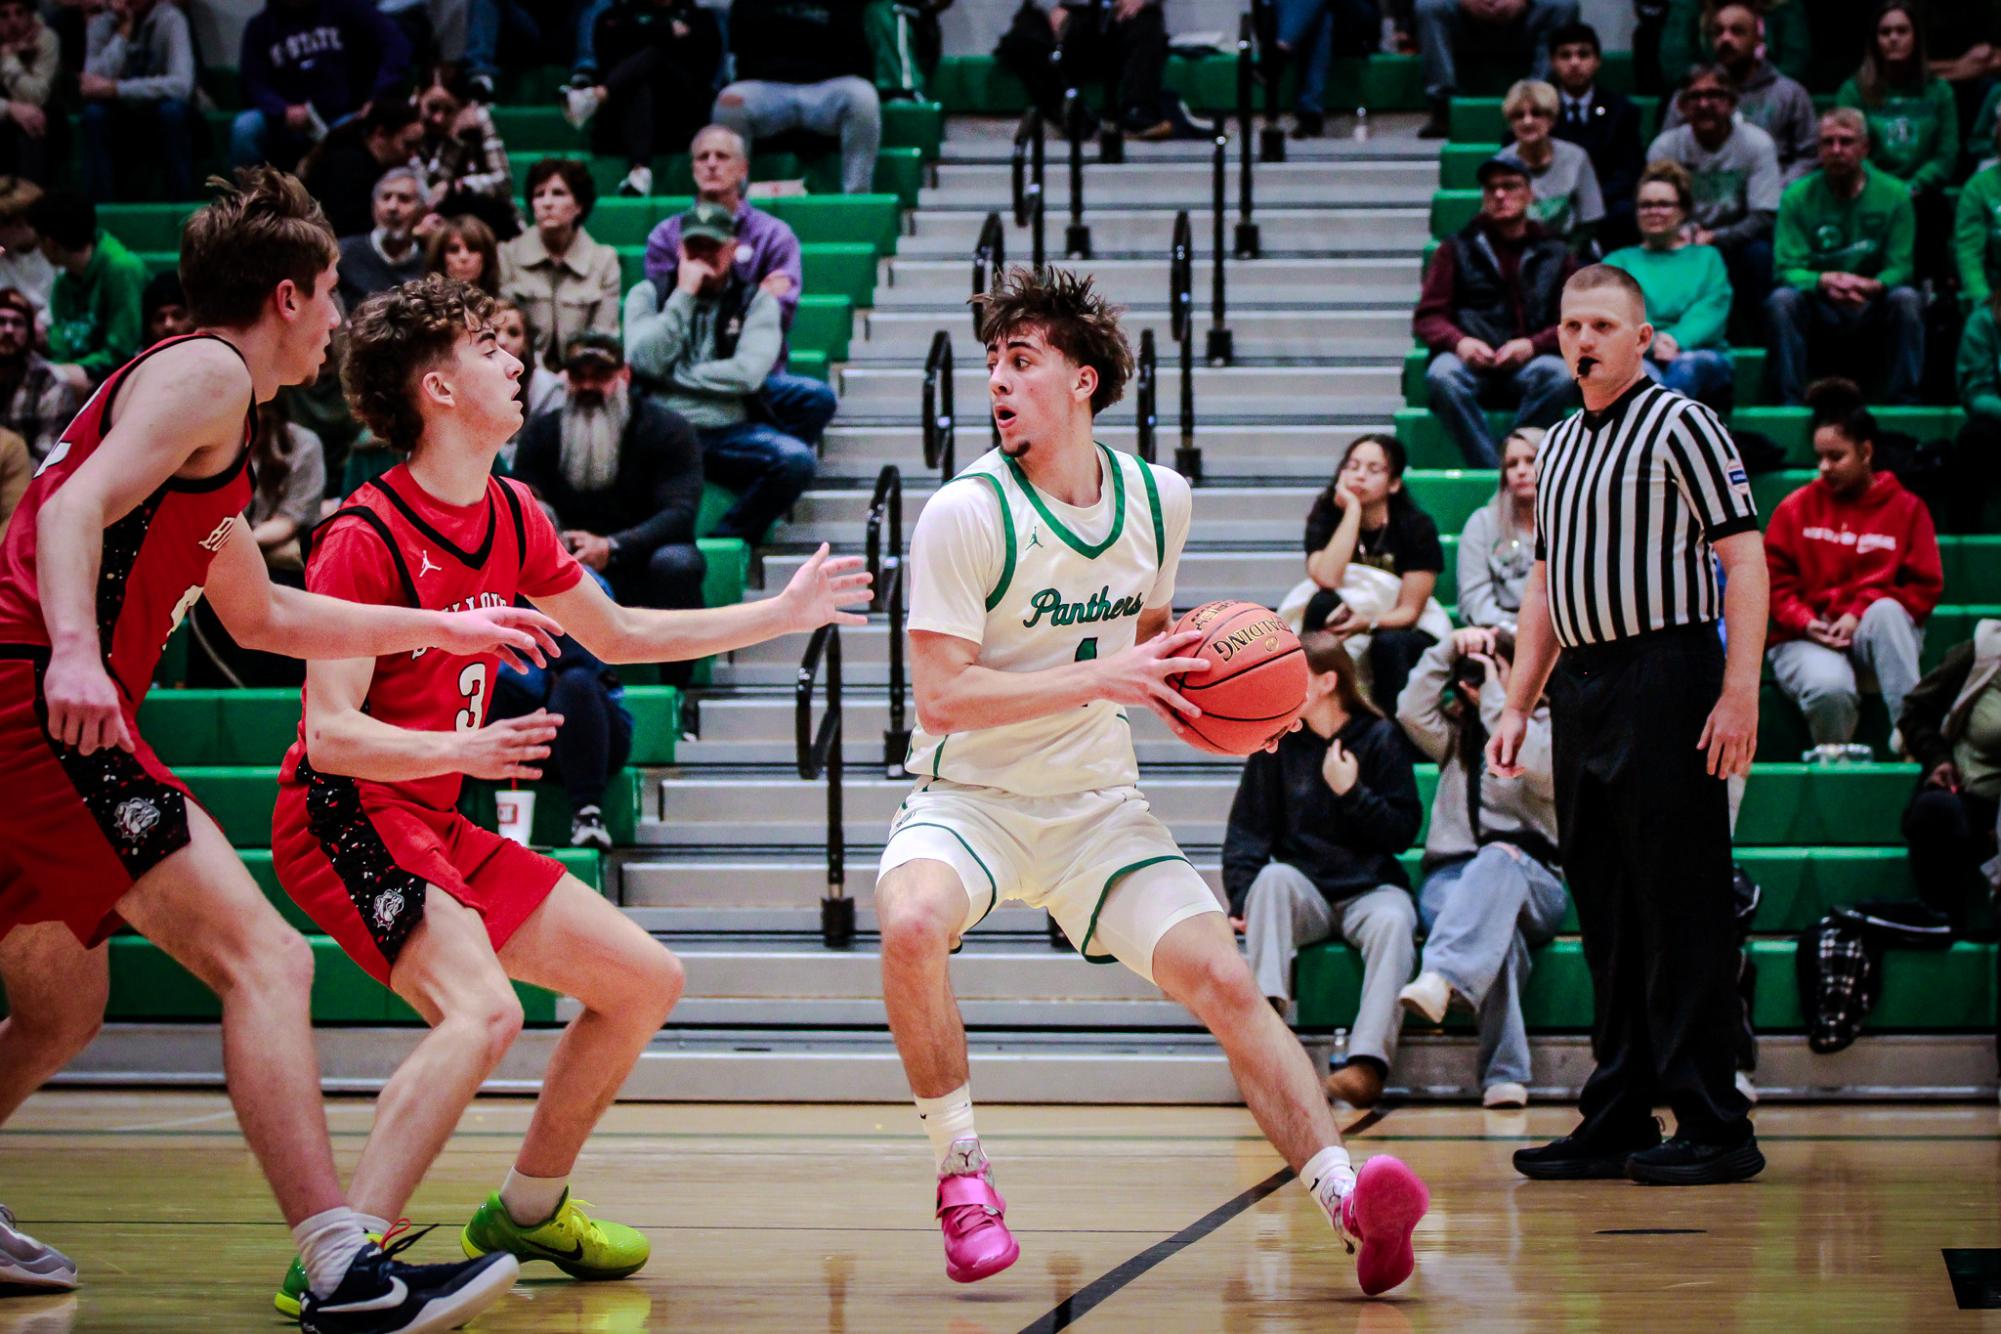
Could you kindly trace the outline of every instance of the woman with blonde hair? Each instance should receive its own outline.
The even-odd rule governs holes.
[[[1521,166],[1529,178],[1533,199],[1532,216],[1547,235],[1565,240],[1574,253],[1593,253],[1594,234],[1606,211],[1598,176],[1586,149],[1553,135],[1561,106],[1555,86],[1538,80],[1521,80],[1511,86],[1503,102],[1503,114],[1514,139],[1498,155]]]
[[[1458,540],[1457,573],[1458,618],[1468,626],[1514,630],[1524,589],[1535,558],[1537,459],[1545,428],[1526,426],[1517,428],[1503,441],[1500,479],[1493,499],[1470,516]]]

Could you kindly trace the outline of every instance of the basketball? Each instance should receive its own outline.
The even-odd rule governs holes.
[[[1168,684],[1202,709],[1202,717],[1182,720],[1193,732],[1192,742],[1200,749],[1227,755],[1250,755],[1287,732],[1303,708],[1310,673],[1302,647],[1290,627],[1272,611],[1254,603],[1232,600],[1207,603],[1182,616],[1171,633],[1199,629],[1206,637],[1192,652],[1212,664],[1207,674],[1169,678]]]

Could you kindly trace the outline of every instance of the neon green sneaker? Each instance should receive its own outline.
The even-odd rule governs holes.
[[[299,1318],[303,1300],[310,1283],[301,1257],[295,1255],[280,1287],[274,1295],[273,1304],[279,1312],[294,1320]],[[419,1233],[399,1241],[394,1252],[389,1251],[387,1242],[408,1230],[410,1225],[408,1219],[399,1219],[383,1234],[368,1233],[368,1241],[384,1247],[386,1254],[400,1252],[424,1233]]]
[[[461,1242],[466,1255],[471,1259],[495,1251],[508,1251],[523,1261],[540,1260],[551,1262],[572,1278],[589,1281],[622,1279],[640,1270],[650,1257],[650,1244],[643,1234],[623,1225],[590,1218],[581,1207],[588,1202],[573,1200],[567,1190],[555,1213],[545,1222],[528,1228],[518,1224],[510,1217],[497,1192],[491,1194],[462,1231]]]

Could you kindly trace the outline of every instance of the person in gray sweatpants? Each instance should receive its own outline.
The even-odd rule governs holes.
[[[1423,817],[1409,744],[1358,690],[1353,663],[1335,634],[1317,630],[1301,637],[1311,674],[1302,729],[1283,738],[1275,751],[1248,759],[1230,815],[1222,861],[1233,921],[1244,934],[1249,963],[1262,992],[1283,1012],[1291,1002],[1293,960],[1299,948],[1338,936],[1362,953],[1363,979],[1345,1065],[1328,1076],[1329,1094],[1360,1108],[1378,1101],[1395,1052],[1399,1022],[1396,994],[1413,969],[1416,913],[1398,856],[1414,842]]]
[[[1568,903],[1558,870],[1557,831],[1548,710],[1543,706],[1532,715],[1520,753],[1521,777],[1501,778],[1489,773],[1481,752],[1504,704],[1514,637],[1508,631],[1469,627],[1436,645],[1419,661],[1398,701],[1398,718],[1410,738],[1441,768],[1425,848],[1419,911],[1428,933],[1418,977],[1398,994],[1404,1007],[1437,1025],[1455,1000],[1474,1010],[1478,1018],[1480,1079],[1486,1107],[1518,1107],[1526,1104],[1531,1054],[1520,1002],[1532,967],[1530,950],[1554,937]],[[1469,785],[1468,774],[1480,775],[1477,789]]]

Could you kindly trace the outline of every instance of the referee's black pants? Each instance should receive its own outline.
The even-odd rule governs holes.
[[[1653,1109],[1663,1101],[1673,1109],[1682,1137],[1735,1147],[1751,1134],[1747,1101],[1734,1086],[1734,1051],[1743,1008],[1736,990],[1737,956],[1726,782],[1709,776],[1697,740],[1720,691],[1724,657],[1715,626],[1705,623],[1562,652],[1550,683],[1557,809],[1564,867],[1577,909],[1594,990],[1593,1049],[1597,1064],[1581,1095],[1579,1139],[1611,1145],[1626,1145],[1651,1136]]]

